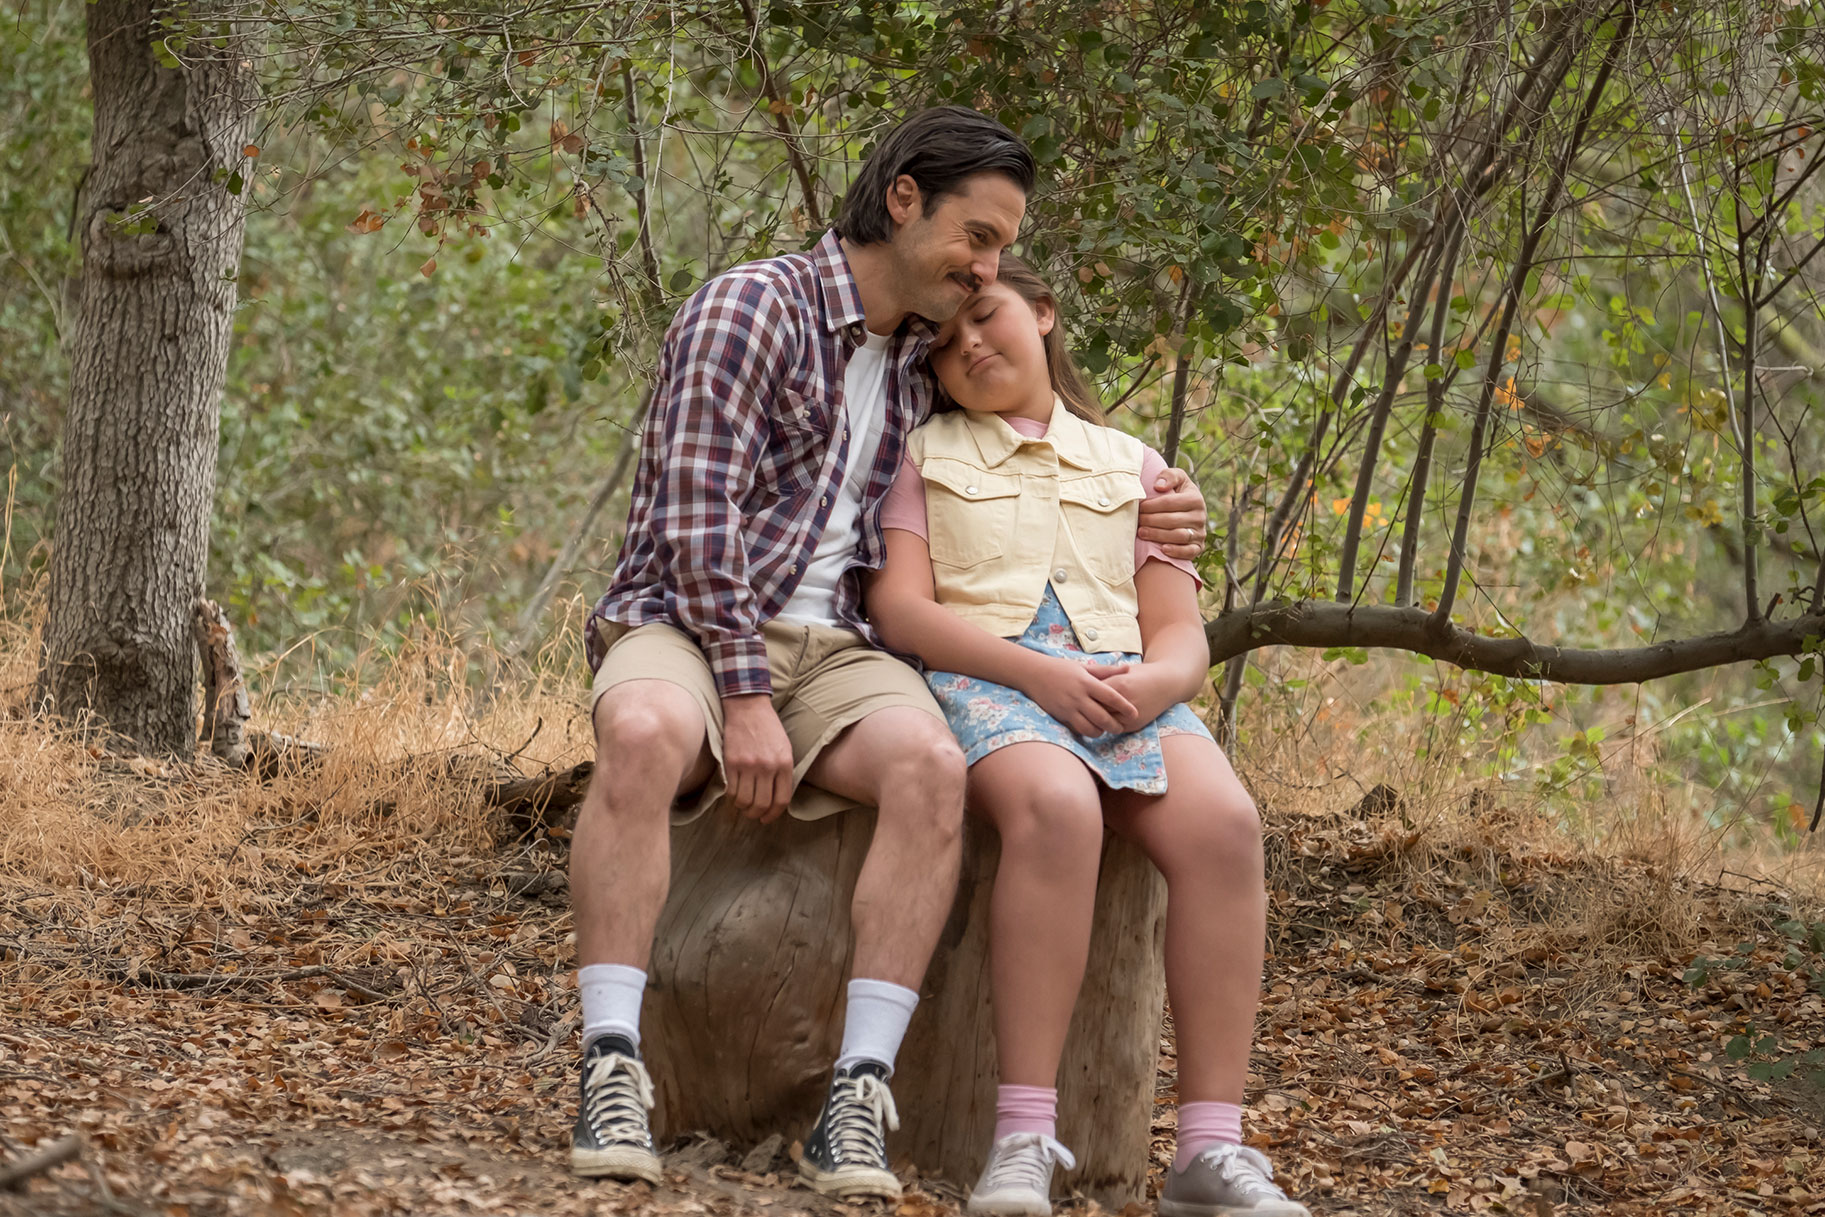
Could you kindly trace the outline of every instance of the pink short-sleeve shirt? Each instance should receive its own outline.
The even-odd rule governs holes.
[[[929,540],[923,478],[909,457],[903,458],[901,466],[883,502],[880,526],[884,529],[895,529],[913,533],[922,539]],[[1192,563],[1168,556],[1158,544],[1140,540],[1137,535],[1135,546],[1135,563],[1137,571],[1148,560],[1163,561],[1183,571],[1202,584]],[[1145,497],[1150,499],[1160,496],[1155,483],[1167,466],[1162,456],[1150,446],[1144,446],[1143,464],[1140,473]],[[1007,418],[1007,422],[1020,434],[1033,438],[1043,437],[1049,428],[1048,423],[1022,418]]]

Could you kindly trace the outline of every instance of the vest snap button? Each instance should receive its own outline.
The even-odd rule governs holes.
[[[1053,581],[1061,583],[1068,581],[1068,572],[1063,568],[1059,568],[1053,572]]]
[[[1107,507],[1110,503],[1109,497],[1103,496],[1105,497],[1099,497],[1098,502],[1100,506]]]
[[[966,488],[966,493],[970,495],[974,495],[978,493],[978,487],[972,485],[967,487]]]
[[[1098,631],[1093,628],[1087,628],[1085,631],[1085,636],[1088,640],[1095,641],[1098,637]]]

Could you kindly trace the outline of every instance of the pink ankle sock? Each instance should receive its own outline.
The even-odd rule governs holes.
[[[1013,1085],[1000,1085],[997,1094],[997,1118],[993,1138],[997,1141],[1015,1133],[1037,1133],[1056,1138],[1056,1118],[1057,1092],[1055,1088]]]
[[[1177,1145],[1173,1166],[1174,1171],[1183,1171],[1200,1152],[1219,1142],[1240,1145],[1242,1107],[1231,1103],[1206,1101],[1181,1103],[1178,1113]]]

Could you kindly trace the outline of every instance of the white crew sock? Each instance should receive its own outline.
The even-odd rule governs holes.
[[[640,1042],[639,1021],[647,973],[637,968],[612,964],[599,964],[581,967],[577,973],[583,1016],[583,1046],[585,1051],[593,1040],[607,1034],[617,1034],[627,1037],[637,1050]]]
[[[891,1077],[896,1056],[918,1001],[918,994],[913,990],[885,981],[853,978],[847,986],[847,1004],[841,1054],[836,1063],[837,1069],[844,1069],[863,1061],[874,1061],[885,1065]]]

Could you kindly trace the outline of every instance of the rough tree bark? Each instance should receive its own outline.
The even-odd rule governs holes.
[[[63,446],[64,480],[52,552],[39,700],[56,714],[84,714],[151,751],[186,754],[195,744],[195,656],[190,609],[202,593],[218,443],[219,404],[228,354],[245,215],[240,195],[227,187],[244,164],[256,93],[252,70],[236,37],[221,48],[201,39],[179,48],[184,67],[163,67],[157,57],[166,37],[150,0],[96,0],[88,7],[88,40],[94,107],[93,159],[79,208],[83,262],[68,345],[72,383]]]
[[[643,1024],[658,1100],[656,1132],[665,1138],[700,1129],[744,1147],[776,1133],[803,1138],[815,1118],[839,1044],[843,998],[852,948],[848,902],[873,830],[873,813],[854,812],[809,823],[785,820],[763,827],[724,810],[672,832],[672,891],[658,928]],[[1080,1166],[1064,1179],[1114,1210],[1144,1198],[1152,1104],[1163,1001],[1164,883],[1143,854],[1113,838],[1105,845],[1088,973],[1073,1021],[1060,1073],[1060,1138],[1075,1151]],[[892,1086],[903,1127],[889,1142],[890,1156],[966,1186],[979,1174],[994,1125],[996,1068],[988,994],[987,905],[1000,850],[993,832],[971,823],[956,903],[926,978]]]

